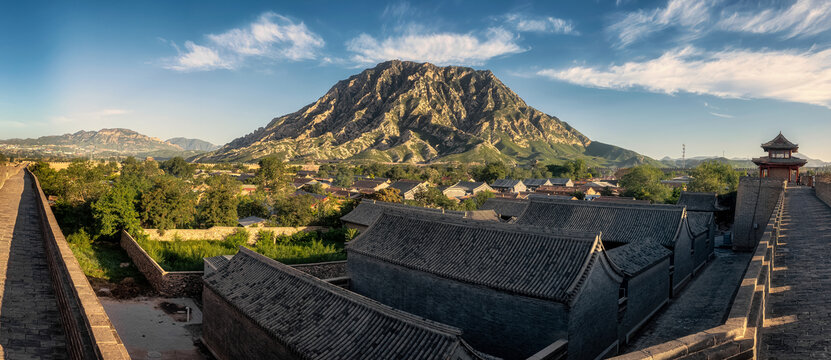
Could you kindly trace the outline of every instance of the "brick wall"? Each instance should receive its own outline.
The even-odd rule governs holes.
[[[144,275],[153,287],[160,295],[170,297],[184,297],[201,298],[203,271],[173,271],[169,272],[162,269],[139,245],[128,233],[122,231],[120,244],[130,257],[136,266]]]
[[[182,240],[222,240],[242,227],[217,227],[219,226],[206,229],[172,229],[161,232],[156,229],[144,229],[148,235],[150,240],[165,241],[173,241],[177,236]],[[278,235],[290,235],[302,231],[310,232],[324,230],[328,228],[320,226],[308,226],[306,227],[251,227],[245,228],[249,233],[249,244],[254,244],[258,231],[271,231]]]
[[[779,198],[786,186],[783,180],[764,178],[742,177],[739,184],[733,230],[733,244],[734,250],[751,251],[755,248],[765,230],[765,225],[768,221]]]
[[[204,343],[218,360],[244,359],[284,359],[291,360],[300,358],[295,356],[259,326],[209,288],[205,287],[202,297],[203,309],[202,337]]]
[[[817,197],[823,201],[827,205],[831,206],[831,179],[822,179],[824,180],[817,179],[817,181],[814,185]]]
[[[48,266],[58,304],[61,320],[67,340],[67,356],[71,359],[100,359],[105,360],[130,359],[126,349],[68,245],[49,206],[45,196],[36,177],[27,168],[25,176],[31,176],[34,180],[36,190],[34,194],[41,221],[41,231],[43,235]]]
[[[348,265],[351,277],[351,290],[392,307],[442,323],[461,328],[463,332],[462,337],[476,349],[486,353],[510,359],[525,358],[562,338],[568,338],[568,313],[565,305],[556,302],[515,295],[441,278],[430,274],[411,270],[353,253],[349,255]],[[610,319],[613,327],[611,337],[616,338],[615,317]],[[618,291],[615,285],[614,297]],[[588,303],[592,297],[588,296]]]

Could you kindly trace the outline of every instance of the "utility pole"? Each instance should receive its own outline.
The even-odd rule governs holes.
[[[686,165],[685,150],[685,144],[682,144],[682,168],[686,169]]]

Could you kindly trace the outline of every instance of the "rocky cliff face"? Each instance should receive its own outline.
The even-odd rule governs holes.
[[[390,162],[415,162],[453,160],[484,162],[497,159],[510,162],[540,160],[581,156],[592,141],[566,123],[529,106],[490,72],[455,66],[441,67],[426,63],[395,61],[385,62],[339,82],[318,100],[296,112],[273,119],[268,125],[233,141],[216,151],[197,157],[201,161],[246,161],[273,154],[289,159],[367,159]]]

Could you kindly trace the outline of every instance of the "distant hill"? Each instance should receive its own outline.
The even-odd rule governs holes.
[[[594,142],[565,122],[529,106],[490,71],[454,66],[441,67],[431,64],[395,60],[382,63],[336,84],[321,98],[296,112],[273,119],[269,124],[214,151],[197,156],[196,161],[249,161],[275,154],[287,160],[338,159],[402,163],[411,162],[483,162],[499,160],[509,163],[556,162],[568,159],[583,158],[590,166],[629,166],[644,163],[661,164],[651,158],[611,145]]]
[[[752,162],[751,159],[715,157],[700,156],[686,159],[686,165],[688,169],[696,166],[702,162],[713,160],[729,164],[735,168],[755,168],[758,166]],[[808,160],[808,161],[805,167],[826,167],[831,166],[831,163],[817,159],[813,159],[801,153],[798,153],[794,156]],[[682,167],[683,161],[679,158],[674,159],[669,157],[664,157],[659,161],[667,167]]]
[[[7,146],[15,146],[14,150],[20,153],[38,155],[36,156],[83,157],[90,156],[97,157],[122,156],[151,156],[165,158],[176,156],[182,156],[186,157],[195,155],[197,151],[189,151],[178,145],[166,142],[158,138],[148,136],[129,129],[115,128],[95,131],[82,131],[60,135],[44,136],[37,138],[0,140],[0,144]]]
[[[171,144],[176,145],[180,147],[185,150],[192,150],[204,152],[211,151],[218,149],[220,146],[211,143],[203,140],[197,139],[193,139],[181,137],[174,137],[165,141]]]

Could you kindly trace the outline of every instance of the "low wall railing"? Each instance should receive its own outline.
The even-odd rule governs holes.
[[[612,358],[618,360],[651,359],[725,359],[740,355],[736,358],[756,358],[760,338],[760,334],[765,318],[765,309],[770,289],[771,273],[775,261],[774,254],[778,242],[782,216],[784,209],[784,192],[782,192],[762,236],[746,269],[727,315],[726,321],[722,325],[677,339]]]
[[[32,176],[36,190],[34,194],[41,221],[41,227],[49,272],[59,307],[60,319],[66,335],[68,355],[72,359],[92,359],[113,360],[130,358],[122,342],[64,237],[52,212],[38,180],[27,168],[25,176]]]

